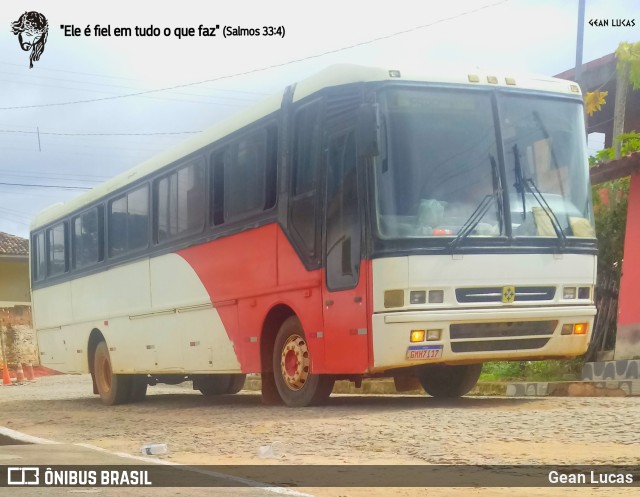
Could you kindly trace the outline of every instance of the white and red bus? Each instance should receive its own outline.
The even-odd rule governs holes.
[[[107,405],[143,399],[149,385],[190,380],[205,396],[238,392],[247,373],[261,373],[263,401],[298,406],[320,403],[330,395],[335,380],[391,376],[400,390],[419,382],[431,396],[461,396],[474,387],[484,361],[577,357],[587,349],[595,308],[596,243],[590,195],[581,91],[575,83],[551,78],[477,72],[444,74],[338,65],[285,89],[283,93],[62,205],[53,206],[37,216],[31,230],[33,306],[42,364],[65,372],[91,372],[96,392]]]

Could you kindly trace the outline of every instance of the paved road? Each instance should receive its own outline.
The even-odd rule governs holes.
[[[26,386],[0,387],[0,424],[20,431],[70,444],[84,443],[137,455],[143,443],[166,442],[170,451],[161,460],[186,464],[288,464],[297,465],[320,464],[551,464],[640,464],[639,435],[637,428],[637,414],[640,410],[640,398],[511,398],[483,397],[441,400],[418,396],[332,396],[327,406],[299,409],[263,406],[255,393],[207,398],[185,386],[153,386],[145,402],[107,408],[92,394],[88,375],[48,377]],[[320,490],[311,492],[319,496],[390,495],[381,491],[360,493]],[[259,457],[262,447],[277,447],[270,457]],[[415,492],[405,491],[393,495],[414,496]],[[619,493],[631,489],[614,489]],[[557,493],[527,495],[553,495]]]

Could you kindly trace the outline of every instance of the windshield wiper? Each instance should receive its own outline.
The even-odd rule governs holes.
[[[566,246],[567,238],[556,215],[547,202],[535,183],[533,178],[525,176],[520,160],[517,143],[513,145],[514,161],[514,169],[516,180],[514,186],[517,192],[521,194],[522,204],[522,214],[523,220],[526,219],[526,213],[525,190],[527,190],[534,198],[548,217],[559,241],[559,248],[562,249]]]
[[[557,217],[534,182],[533,178],[527,178],[525,181],[525,185],[532,195],[536,200],[550,220],[559,242],[559,248],[564,249],[567,242],[567,238]]]
[[[490,194],[486,195],[460,229],[457,235],[448,245],[449,249],[454,250],[459,244],[462,241],[470,235],[488,211],[494,202],[498,197],[499,191],[497,190]]]
[[[525,181],[518,150],[518,145],[514,143],[513,147],[514,161],[514,166],[515,180],[514,187],[517,192],[521,194],[522,208],[522,219],[525,220],[526,218],[525,188]]]

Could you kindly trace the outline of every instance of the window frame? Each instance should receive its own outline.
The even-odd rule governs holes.
[[[119,259],[135,253],[141,252],[149,249],[151,240],[150,233],[152,221],[151,196],[151,188],[150,181],[147,180],[136,184],[127,189],[107,199],[106,204],[106,223],[107,227],[106,234],[106,253],[109,260]],[[129,201],[128,196],[142,189],[146,189],[147,193],[146,206],[148,219],[145,233],[146,241],[146,245],[133,249],[129,248]],[[124,198],[127,200],[126,217],[126,246],[122,253],[112,254],[112,207],[115,202]]]
[[[190,236],[202,233],[207,223],[208,197],[207,162],[204,156],[198,156],[187,161],[153,178],[151,191],[153,208],[151,212],[152,220],[152,241],[153,245],[166,245]],[[176,228],[179,224],[180,189],[179,176],[179,172],[189,168],[201,168],[202,178],[202,184],[201,218],[197,227],[180,231],[175,234],[167,233],[161,241],[160,238],[160,194],[159,190],[160,184],[163,180],[169,180],[167,196],[167,201],[171,201],[171,179],[174,175],[176,179],[176,196],[175,200],[176,216]],[[167,208],[169,216],[171,216],[170,208],[172,204],[168,203]],[[187,226],[190,224],[187,219]]]

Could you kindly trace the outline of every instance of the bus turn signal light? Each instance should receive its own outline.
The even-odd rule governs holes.
[[[587,323],[576,323],[574,324],[563,324],[561,331],[561,335],[569,335],[573,334],[578,335],[584,335],[587,333],[588,325]]]
[[[587,333],[587,323],[576,323],[578,324],[574,324],[573,329],[574,334],[579,335],[583,335]]]
[[[411,332],[410,341],[413,342],[420,342],[424,341],[425,337],[425,330],[412,330]]]

